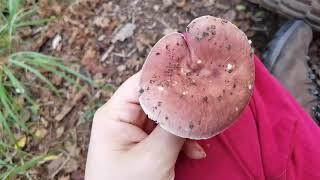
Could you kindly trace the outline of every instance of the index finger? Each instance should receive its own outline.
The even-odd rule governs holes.
[[[141,71],[138,72],[125,81],[117,90],[112,97],[111,100],[116,100],[118,104],[119,103],[124,103],[139,104],[139,90],[140,88],[139,83],[141,76]]]
[[[127,80],[118,88],[114,94],[106,104],[99,108],[98,113],[101,114],[108,114],[111,116],[111,120],[119,121],[127,123],[143,128],[144,124],[146,120],[146,116],[139,104],[139,88],[140,90],[139,84],[141,73],[139,72],[132,76]]]

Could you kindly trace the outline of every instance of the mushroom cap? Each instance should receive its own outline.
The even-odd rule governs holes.
[[[164,129],[178,136],[193,139],[207,139],[221,132],[236,121],[248,103],[252,94],[254,82],[254,68],[253,55],[251,47],[245,34],[233,24],[223,19],[217,18],[210,16],[203,16],[192,21],[188,26],[185,33],[174,33],[167,35],[158,41],[149,54],[143,67],[140,83],[141,87],[139,101],[142,108],[149,118],[157,122]]]

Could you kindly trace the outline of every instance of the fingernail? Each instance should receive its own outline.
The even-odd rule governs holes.
[[[202,159],[206,157],[206,154],[202,147],[197,143],[194,143],[194,148],[195,146],[193,153],[194,157],[198,159]]]
[[[196,153],[198,158],[201,159],[205,158],[206,156],[206,154],[204,150],[197,150]]]

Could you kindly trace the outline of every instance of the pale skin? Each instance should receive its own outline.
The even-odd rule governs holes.
[[[106,104],[99,108],[95,114],[93,121],[88,155],[85,176],[85,180],[105,180],[109,179],[116,180],[173,180],[175,176],[174,171],[176,160],[181,150],[190,158],[195,159],[200,159],[205,158],[206,154],[200,145],[194,141],[184,139],[176,136],[166,131],[149,119],[140,107],[138,99],[139,93],[139,86],[140,72],[130,78],[125,82],[120,87]]]

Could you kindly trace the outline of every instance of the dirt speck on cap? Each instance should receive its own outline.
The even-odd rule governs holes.
[[[202,99],[202,100],[204,103],[208,103],[208,97],[206,96],[205,95]]]
[[[194,127],[194,125],[192,121],[190,121],[189,124],[189,128],[191,131]]]
[[[144,93],[144,89],[142,87],[139,91],[140,94]]]

